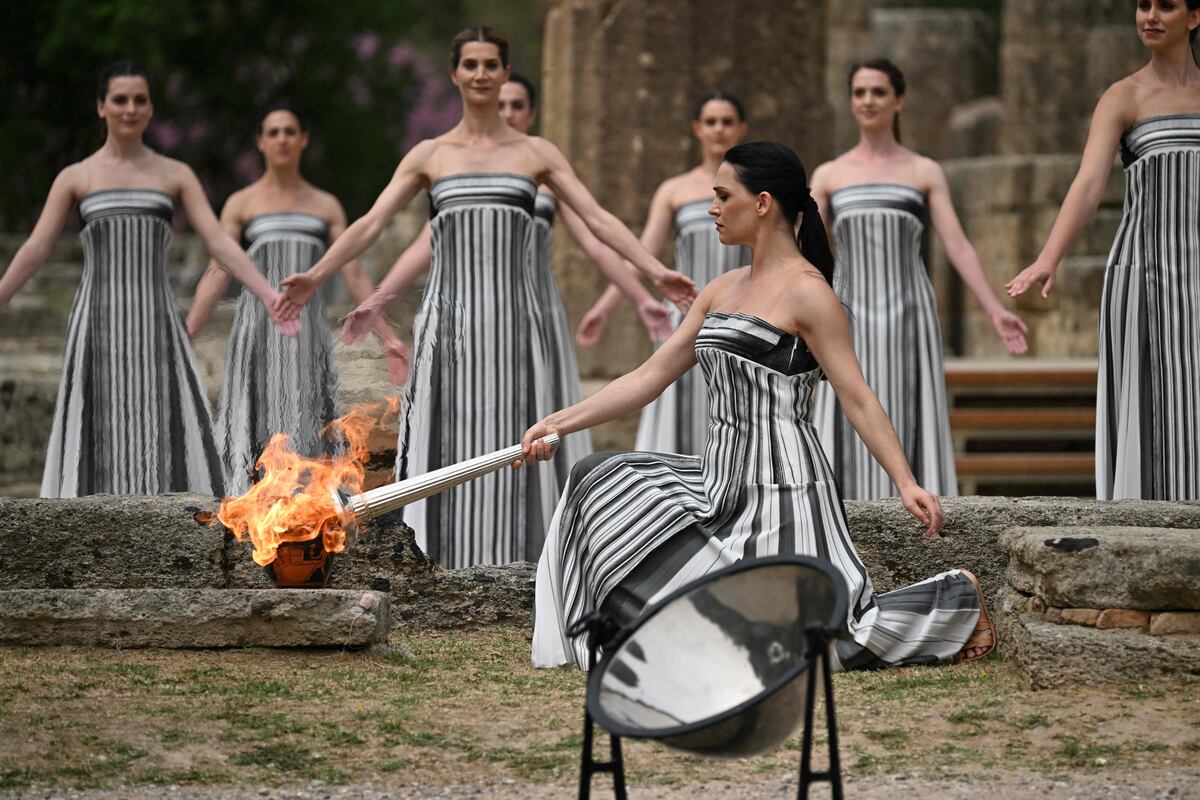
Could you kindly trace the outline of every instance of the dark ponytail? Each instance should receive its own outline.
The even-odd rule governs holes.
[[[1194,11],[1200,8],[1200,0],[1187,0],[1186,4],[1189,11]],[[1200,34],[1200,28],[1192,29],[1189,33],[1189,41],[1194,43],[1197,39],[1197,35]]]
[[[904,74],[896,64],[889,59],[880,57],[871,59],[851,66],[848,76],[848,84],[852,92],[854,76],[862,69],[869,69],[879,71],[886,74],[897,98],[905,97],[906,90],[906,80]],[[901,141],[900,115],[897,111],[893,121],[893,132],[897,143]],[[1194,1],[1200,4],[1200,0]]]
[[[787,222],[794,228],[798,217],[801,222],[797,236],[797,243],[803,256],[818,269],[831,285],[833,280],[834,260],[824,225],[821,219],[817,205],[810,191],[804,166],[795,152],[784,144],[771,141],[761,141],[737,145],[726,152],[724,160],[733,167],[740,182],[753,194],[765,192],[771,195],[779,205]]]

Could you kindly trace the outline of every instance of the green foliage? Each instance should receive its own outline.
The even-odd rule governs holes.
[[[286,5],[258,0],[49,0],[9,5],[0,38],[5,57],[0,65],[0,226],[27,225],[41,203],[56,171],[93,151],[104,139],[94,108],[95,76],[104,65],[124,57],[142,61],[151,70],[155,118],[147,135],[149,144],[194,166],[216,202],[257,175],[261,165],[252,140],[257,116],[265,105],[282,99],[296,106],[309,123],[313,139],[304,164],[309,179],[339,195],[351,215],[366,209],[414,137],[434,135],[457,119],[459,101],[446,79],[444,61],[423,56],[420,47],[438,53],[462,19],[462,2],[347,0],[294,0]]]

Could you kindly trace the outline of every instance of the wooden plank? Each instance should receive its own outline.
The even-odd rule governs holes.
[[[953,410],[950,414],[951,428],[955,432],[995,429],[1000,429],[1010,432],[1033,429],[1040,430],[1055,430],[1060,429],[1083,430],[1093,429],[1095,425],[1095,410],[1091,408],[1027,408],[1003,409],[982,408]]]
[[[1090,359],[1035,359],[1023,360],[947,359],[945,367],[947,384],[950,388],[981,387],[1026,388],[1043,386],[1066,387],[1094,387],[1097,379],[1097,361]]]
[[[1012,479],[1031,477],[1064,476],[1079,477],[1093,475],[1095,470],[1095,455],[1088,453],[970,453],[956,455],[956,467],[959,475],[984,476],[994,477],[1003,476]]]

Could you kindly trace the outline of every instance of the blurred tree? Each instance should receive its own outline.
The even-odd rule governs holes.
[[[5,56],[0,66],[0,228],[28,227],[58,169],[91,153],[104,138],[94,113],[95,74],[106,64],[123,57],[143,61],[151,71],[156,114],[147,139],[159,151],[186,161],[198,171],[215,203],[259,174],[260,162],[253,140],[256,117],[268,103],[285,99],[304,115],[313,135],[304,170],[313,181],[337,193],[352,217],[368,207],[407,147],[454,124],[459,115],[458,97],[446,78],[444,57],[430,58],[422,52],[444,53],[446,37],[460,28],[462,0],[428,3],[417,0],[338,0],[294,0],[286,4],[257,0],[45,0],[8,6],[0,41]]]

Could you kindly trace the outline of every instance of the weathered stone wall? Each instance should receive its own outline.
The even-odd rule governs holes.
[[[1095,357],[1097,352],[1097,319],[1106,257],[1121,216],[1125,180],[1120,168],[1114,167],[1100,208],[1059,270],[1056,289],[1046,301],[1035,290],[1012,302],[1003,295],[1002,285],[1035,260],[1046,239],[1078,166],[1078,155],[978,157],[944,163],[964,229],[979,254],[992,287],[1025,319],[1030,328],[1031,355],[1037,357]],[[939,240],[932,236],[930,271],[937,295],[947,350],[966,356],[1001,356],[1006,352],[987,318],[951,267]]]

